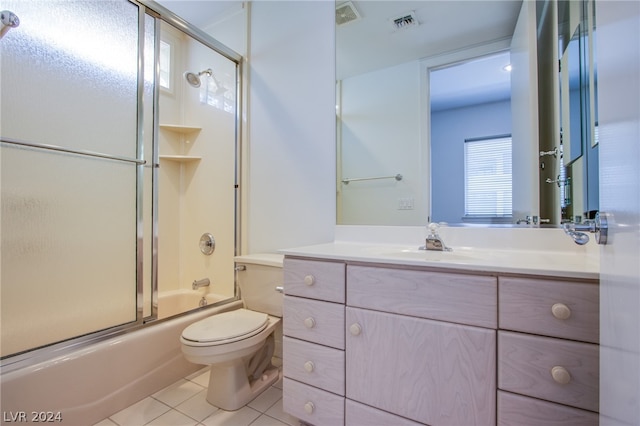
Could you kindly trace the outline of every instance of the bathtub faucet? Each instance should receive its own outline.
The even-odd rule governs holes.
[[[202,279],[193,281],[192,286],[193,290],[195,290],[201,287],[208,286],[210,285],[210,281],[209,278],[204,278]]]

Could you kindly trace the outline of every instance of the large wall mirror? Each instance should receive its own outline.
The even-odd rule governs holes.
[[[564,174],[560,179],[559,184],[563,189],[562,220],[577,222],[587,219],[593,219],[599,208],[598,176],[599,150],[598,138],[596,53],[594,48],[596,34],[595,17],[595,4],[592,0],[584,2],[560,2],[558,9],[558,23],[560,62],[560,126],[563,155]]]
[[[346,1],[336,0],[337,223],[347,225],[423,225],[428,221],[482,224],[558,224],[562,221],[579,219],[598,206],[584,204],[588,185],[593,185],[593,171],[587,169],[585,153],[596,144],[580,141],[581,154],[565,165],[560,135],[561,126],[560,107],[547,108],[546,103],[557,103],[560,98],[560,76],[557,71],[544,82],[538,82],[540,63],[557,61],[561,47],[556,29],[570,12],[561,10],[560,3],[579,4],[581,28],[592,36],[594,26],[592,2],[452,1]],[[555,44],[547,59],[539,59],[538,44],[546,42]],[[583,70],[582,81],[594,81],[592,58]],[[554,136],[538,135],[538,111],[549,114],[539,120]],[[590,99],[581,99],[578,113],[583,118],[586,105],[595,105],[592,86]],[[492,190],[484,193],[481,184],[488,181]],[[589,52],[591,42],[589,38],[584,44],[583,52]],[[588,132],[587,120],[583,119],[582,133]],[[550,143],[550,148],[537,142],[543,139]],[[545,89],[549,95],[534,96]],[[581,53],[582,62],[591,54]],[[588,160],[597,165],[597,157]]]

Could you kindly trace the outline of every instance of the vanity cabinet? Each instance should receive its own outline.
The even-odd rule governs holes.
[[[576,280],[349,261],[318,260],[285,256],[283,403],[285,411],[312,425],[479,425],[528,425],[535,424],[598,425],[598,280],[580,282]]]
[[[284,261],[283,350],[283,406],[285,411],[306,422],[316,425],[339,425],[344,424],[345,361],[344,357],[345,339],[344,329],[345,319],[345,264],[341,262],[330,262],[310,260],[292,259],[286,257]]]
[[[434,425],[484,425],[495,424],[495,389],[497,280],[492,276],[461,274],[371,266],[347,265],[346,349],[346,398],[422,423]],[[352,418],[350,424],[368,424],[362,419]],[[383,416],[377,424],[382,424]]]
[[[495,383],[497,307],[497,282],[495,276],[447,273],[290,258],[286,256],[284,266],[284,391],[283,402],[284,410],[306,422],[316,425],[425,424],[495,424]]]
[[[599,376],[599,348],[598,344],[599,314],[599,289],[596,282],[576,282],[536,278],[501,277],[499,283],[498,382],[498,425],[527,424],[552,421],[564,424],[598,425]]]
[[[422,423],[436,425],[489,425],[495,423],[495,331],[400,315],[348,307],[346,315],[348,330],[346,353],[346,395],[348,399],[360,402]]]

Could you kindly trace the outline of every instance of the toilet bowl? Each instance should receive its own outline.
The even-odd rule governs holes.
[[[209,403],[225,410],[233,411],[241,408],[256,397],[279,378],[279,369],[271,363],[276,347],[274,332],[281,325],[282,307],[282,294],[275,289],[282,286],[282,256],[272,254],[268,255],[237,256],[238,281],[244,308],[215,315],[194,323],[183,330],[180,341],[183,354],[188,361],[198,364],[211,365],[207,398]]]

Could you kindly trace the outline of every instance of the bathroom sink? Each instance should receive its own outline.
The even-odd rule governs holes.
[[[382,257],[388,257],[400,259],[417,260],[444,262],[454,262],[456,263],[476,261],[482,258],[477,254],[473,254],[469,252],[454,251],[443,251],[421,250],[417,248],[401,248],[378,247],[370,249],[371,252]]]

